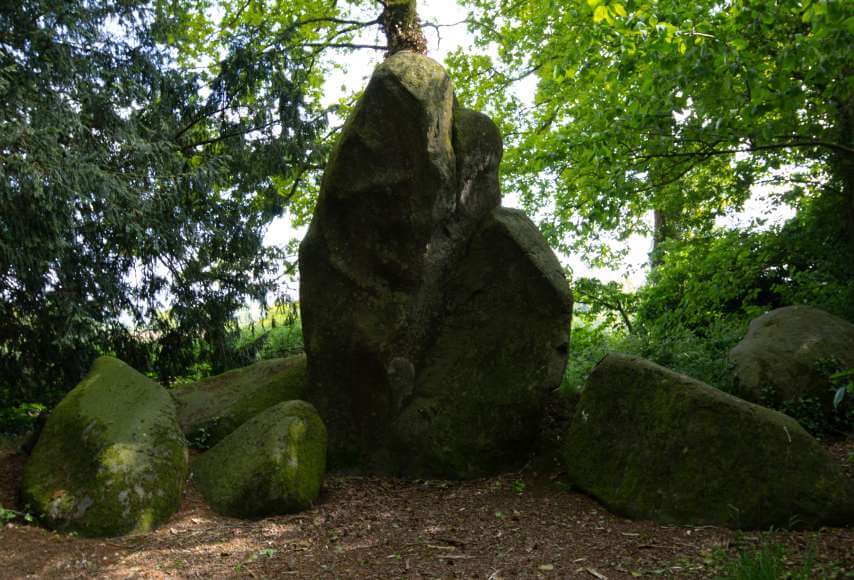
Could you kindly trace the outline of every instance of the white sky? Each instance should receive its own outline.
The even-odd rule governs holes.
[[[591,269],[576,257],[558,254],[562,264],[571,268],[575,276],[596,277],[604,281],[621,281],[627,289],[635,289],[644,283],[648,267],[648,254],[651,249],[651,237],[635,235],[625,242],[611,241],[613,248],[628,248],[628,254],[621,270]],[[325,104],[332,104],[345,95],[365,86],[373,69],[384,58],[382,51],[364,50],[340,52],[334,55],[335,61],[343,64],[341,70],[333,73],[327,80]],[[765,227],[784,221],[793,215],[791,208],[777,206],[773,213],[767,215],[769,204],[762,200],[772,191],[764,189],[751,199],[742,212],[735,212],[718,220],[718,225],[730,227],[746,227],[757,217],[769,219]],[[428,54],[441,63],[451,51],[470,46],[470,37],[465,24],[457,26],[441,28],[439,38],[435,29],[425,28],[428,41]],[[438,24],[454,24],[466,18],[466,12],[453,0],[420,0],[418,5],[419,15],[423,21]],[[264,241],[269,245],[284,245],[294,238],[302,239],[306,228],[292,228],[289,217],[276,219],[270,226]],[[359,41],[382,44],[384,39],[376,26]],[[509,207],[519,207],[518,197],[512,192],[504,191],[502,205]],[[515,90],[529,93],[529,100],[533,100],[534,83],[528,83]],[[377,15],[372,13],[363,15],[369,20]],[[291,293],[296,299],[297,288],[291,288]]]

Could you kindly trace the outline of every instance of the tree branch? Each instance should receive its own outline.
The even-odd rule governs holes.
[[[293,28],[304,26],[311,24],[322,23],[353,25],[359,28],[363,28],[379,24],[379,19],[375,19],[370,21],[362,21],[336,18],[332,17],[319,17],[310,19],[297,21],[293,24]]]
[[[854,154],[854,148],[849,147],[838,143],[820,140],[797,140],[785,142],[739,148],[725,149],[716,149],[712,146],[706,150],[701,150],[689,152],[679,152],[659,153],[643,155],[637,155],[630,158],[633,160],[646,160],[664,158],[707,157],[719,155],[728,155],[740,153],[748,153],[766,150],[771,150],[791,148],[811,148],[818,147],[830,149],[839,152],[849,154]]]
[[[280,122],[277,120],[266,124],[239,131],[235,131],[230,133],[220,134],[219,136],[186,145],[180,148],[181,152],[186,152],[197,147],[214,143],[260,130],[273,126]]]
[[[301,46],[308,47],[334,48],[353,49],[364,49],[381,50],[383,51],[388,50],[388,46],[378,45],[363,44],[351,43],[302,43]]]
[[[441,28],[446,28],[458,26],[470,22],[470,18],[466,18],[457,22],[448,24],[441,24],[429,22],[422,22],[421,25],[422,28],[432,28],[437,30]]]

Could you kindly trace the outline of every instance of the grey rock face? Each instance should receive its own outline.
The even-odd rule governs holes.
[[[747,334],[728,354],[733,366],[740,397],[757,402],[769,397],[779,403],[810,397],[822,402],[829,411],[833,397],[833,386],[828,378],[831,369],[841,370],[854,367],[854,324],[810,306],[791,306],[771,311],[751,321]]]
[[[822,446],[794,420],[786,415],[742,400],[638,357],[610,353],[593,370],[582,393],[564,444],[564,458],[571,481],[603,502],[612,511],[626,516],[680,524],[708,524],[751,529],[766,529],[771,526],[817,527],[823,525],[850,525],[854,516],[854,488]]]
[[[314,219],[300,250],[301,304],[309,373],[308,399],[317,406],[329,429],[330,460],[334,465],[355,464],[411,475],[475,476],[518,463],[533,440],[544,392],[558,385],[567,356],[571,296],[557,260],[534,225],[522,213],[501,208],[497,173],[503,147],[496,127],[488,117],[456,106],[450,81],[440,65],[422,55],[400,51],[378,67],[347,124],[326,169]]]

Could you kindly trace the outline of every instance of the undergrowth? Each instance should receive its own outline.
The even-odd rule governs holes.
[[[710,325],[701,333],[679,326],[660,327],[656,326],[640,327],[632,334],[627,333],[624,329],[601,323],[583,316],[576,316],[571,333],[571,351],[562,386],[564,392],[580,390],[593,367],[609,352],[616,351],[641,357],[730,393],[733,387],[732,374],[727,362],[726,354],[744,335],[747,322],[722,320]]]
[[[734,373],[728,361],[728,352],[745,336],[749,320],[736,317],[718,319],[699,329],[693,329],[677,324],[636,324],[631,334],[624,326],[582,311],[576,313],[573,323],[570,355],[560,390],[566,394],[581,391],[588,375],[599,361],[609,352],[620,352],[641,357],[729,393],[735,393]],[[828,378],[837,377],[834,384],[838,397],[838,403],[830,410],[819,400],[807,397],[794,401],[783,401],[768,395],[761,400],[762,404],[793,417],[813,436],[835,438],[847,435],[854,424],[854,396],[848,395],[852,380],[848,372],[837,365],[827,369]]]
[[[738,557],[724,563],[722,578],[729,580],[778,580],[782,579],[805,580],[816,577],[815,562],[815,550],[813,546],[807,551],[804,561],[798,565],[792,564],[784,547],[780,544],[769,542],[756,549],[740,551]]]
[[[297,304],[284,304],[276,307],[267,313],[265,317],[257,321],[252,321],[241,328],[239,336],[235,340],[234,349],[239,350],[251,350],[256,360],[262,360],[289,356],[303,352],[304,348],[301,320]]]

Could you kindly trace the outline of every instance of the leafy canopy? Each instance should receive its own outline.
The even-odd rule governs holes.
[[[246,51],[252,40],[248,30],[230,36],[215,67],[199,71],[178,57],[174,48],[192,29],[205,2],[177,3],[145,0],[69,1],[33,0],[2,4],[0,12],[0,254],[0,404],[49,400],[77,382],[97,352],[114,351],[139,368],[147,367],[151,354],[157,354],[158,372],[167,381],[197,358],[227,364],[226,340],[232,312],[248,297],[264,300],[273,283],[280,255],[261,246],[265,224],[284,208],[283,184],[292,184],[320,153],[315,145],[325,126],[305,90],[311,63],[284,50],[262,56]],[[152,327],[148,333],[131,333],[120,321],[122,316]]]
[[[546,214],[542,228],[555,244],[584,249],[591,260],[606,258],[598,241],[604,231],[623,237],[650,229],[644,216],[657,209],[684,232],[708,229],[719,214],[742,205],[755,183],[783,182],[791,193],[787,202],[817,193],[823,186],[845,191],[841,216],[852,232],[852,99],[854,83],[850,74],[850,48],[854,42],[854,5],[843,0],[739,0],[691,2],[668,0],[562,2],[557,0],[463,0],[473,11],[472,27],[480,54],[457,53],[449,62],[466,101],[477,108],[488,108],[500,121],[510,141],[503,172],[509,190],[518,191],[527,209]],[[534,103],[526,103],[512,87],[521,81],[537,83]]]
[[[284,266],[287,272],[294,262],[277,249],[263,248],[265,226],[287,208],[303,221],[311,214],[322,164],[334,133],[327,131],[327,118],[347,103],[321,108],[323,80],[336,63],[323,56],[330,50],[386,50],[386,46],[355,41],[364,29],[388,30],[396,20],[378,0],[323,1],[241,0],[37,0],[0,6],[0,229],[0,405],[55,399],[78,380],[96,353],[114,352],[138,368],[152,368],[167,382],[194,365],[216,371],[238,364],[250,353],[235,350],[234,311],[249,298],[265,302]],[[403,16],[414,22],[413,1]],[[130,331],[122,319],[133,321],[136,330]]]

